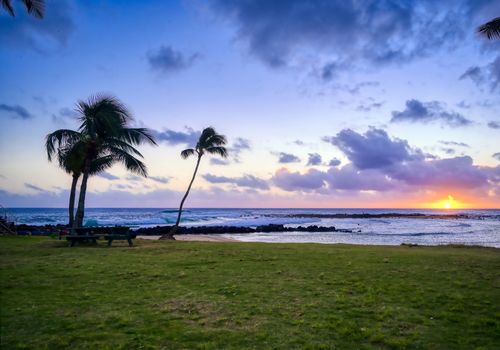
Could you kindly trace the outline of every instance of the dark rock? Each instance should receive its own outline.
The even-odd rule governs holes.
[[[255,232],[283,232],[287,231],[287,228],[283,227],[285,226],[281,224],[268,224],[270,225],[265,225],[257,226],[255,230]]]

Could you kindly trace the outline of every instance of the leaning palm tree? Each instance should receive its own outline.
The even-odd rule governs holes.
[[[77,183],[81,173],[82,164],[84,156],[82,148],[76,146],[81,135],[76,131],[65,129],[61,129],[46,135],[46,149],[48,160],[52,161],[53,157],[57,154],[58,164],[63,170],[72,176],[72,181],[68,208],[69,216],[69,227],[72,227],[74,222],[74,203]],[[56,143],[58,143],[56,151]]]
[[[33,16],[40,19],[44,17],[45,7],[45,0],[21,0],[25,7],[28,13]],[[13,5],[11,0],[0,0],[0,6],[7,12],[12,16],[15,16]]]
[[[489,39],[498,38],[500,38],[500,17],[498,17],[482,25],[477,29],[479,33],[485,36]]]
[[[78,180],[82,174],[85,156],[85,145],[81,140],[81,133],[71,130],[61,129],[47,135],[46,140],[46,149],[49,162],[57,154],[58,164],[63,170],[72,176],[72,182],[70,192],[68,210],[69,221],[68,226],[73,228],[74,224],[74,206],[76,191]],[[92,175],[97,174],[111,167],[116,160],[110,155],[106,155],[98,158],[92,162],[91,171]]]
[[[186,149],[181,152],[181,156],[184,160],[193,155],[197,155],[197,161],[193,175],[186,192],[181,201],[176,222],[168,234],[162,236],[161,239],[174,239],[173,236],[179,226],[181,218],[184,203],[189,193],[196,176],[202,156],[207,153],[218,155],[224,158],[227,158],[227,149],[223,146],[227,143],[226,136],[217,133],[214,128],[208,127],[203,130],[199,138],[195,148]]]
[[[122,163],[128,170],[141,176],[147,177],[147,170],[145,164],[136,157],[142,158],[142,154],[133,146],[145,143],[157,145],[151,133],[147,128],[132,128],[128,126],[133,120],[132,114],[118,99],[112,96],[96,95],[91,97],[86,101],[78,101],[77,106],[78,118],[81,124],[78,130],[82,136],[81,140],[84,145],[84,158],[82,172],[82,178],[77,209],[74,223],[74,227],[81,227],[83,223],[85,200],[88,179],[92,174],[93,163],[101,157],[111,156],[113,160]]]

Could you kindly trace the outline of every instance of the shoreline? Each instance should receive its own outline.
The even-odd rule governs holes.
[[[179,235],[174,235],[175,240],[180,241],[188,241],[209,242],[244,242],[234,239],[220,236],[216,234],[183,234]],[[138,235],[135,239],[152,240],[158,240],[162,236],[156,235]]]

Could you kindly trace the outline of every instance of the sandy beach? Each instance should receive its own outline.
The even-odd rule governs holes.
[[[179,241],[195,241],[218,242],[238,242],[237,240],[220,236],[221,235],[206,235],[202,234],[198,235],[194,234],[188,235],[174,235],[175,239]],[[162,236],[156,235],[140,235],[136,237],[138,239],[157,240]]]

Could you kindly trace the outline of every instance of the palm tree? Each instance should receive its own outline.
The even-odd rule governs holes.
[[[482,25],[477,29],[479,33],[485,36],[489,39],[498,38],[500,38],[500,17],[498,17]]]
[[[21,0],[26,8],[27,12],[35,17],[40,19],[44,17],[45,7],[45,0]],[[4,9],[7,12],[12,16],[15,16],[14,8],[13,8],[11,0],[0,0],[0,4]]]
[[[146,142],[156,145],[156,143],[148,130],[144,128],[131,128],[127,126],[133,119],[131,114],[119,100],[111,96],[96,95],[91,97],[86,101],[78,101],[77,110],[81,124],[78,131],[61,129],[47,135],[46,146],[49,162],[56,151],[56,145],[59,165],[73,177],[72,188],[70,193],[69,216],[72,227],[81,227],[83,222],[86,191],[89,177],[103,171],[116,162],[122,163],[130,171],[142,176],[147,176],[146,165],[136,157],[142,158],[142,154],[133,146]],[[77,181],[82,176],[78,205],[75,218],[72,220]]]
[[[193,175],[186,192],[181,201],[176,222],[168,234],[162,236],[161,239],[174,239],[173,236],[177,229],[180,223],[183,206],[186,199],[189,193],[196,176],[200,163],[202,157],[205,153],[218,155],[224,158],[227,158],[227,149],[223,146],[227,143],[226,136],[217,133],[214,128],[208,127],[203,130],[199,138],[195,148],[186,149],[181,152],[181,156],[184,160],[193,155],[197,155],[197,161]]]
[[[61,129],[47,135],[46,140],[46,148],[48,160],[52,161],[53,156],[57,153],[58,162],[60,167],[72,176],[72,181],[69,200],[68,210],[69,221],[68,226],[73,228],[74,222],[74,205],[77,183],[83,171],[85,145],[81,140],[81,133],[71,130]],[[96,174],[101,172],[112,166],[115,161],[111,154],[100,158],[93,161],[91,169],[91,175]],[[58,146],[56,152],[56,143]]]
[[[142,154],[133,146],[147,143],[157,145],[149,130],[145,128],[131,128],[127,126],[133,121],[132,113],[116,98],[112,96],[97,95],[91,97],[86,101],[78,101],[77,110],[81,124],[78,130],[81,134],[84,147],[84,156],[82,178],[77,209],[74,224],[75,228],[82,226],[84,214],[85,199],[88,179],[92,172],[95,161],[103,157],[110,156],[114,161],[118,161],[125,165],[126,169],[141,176],[147,177],[147,170],[145,164],[136,157],[142,158]]]

